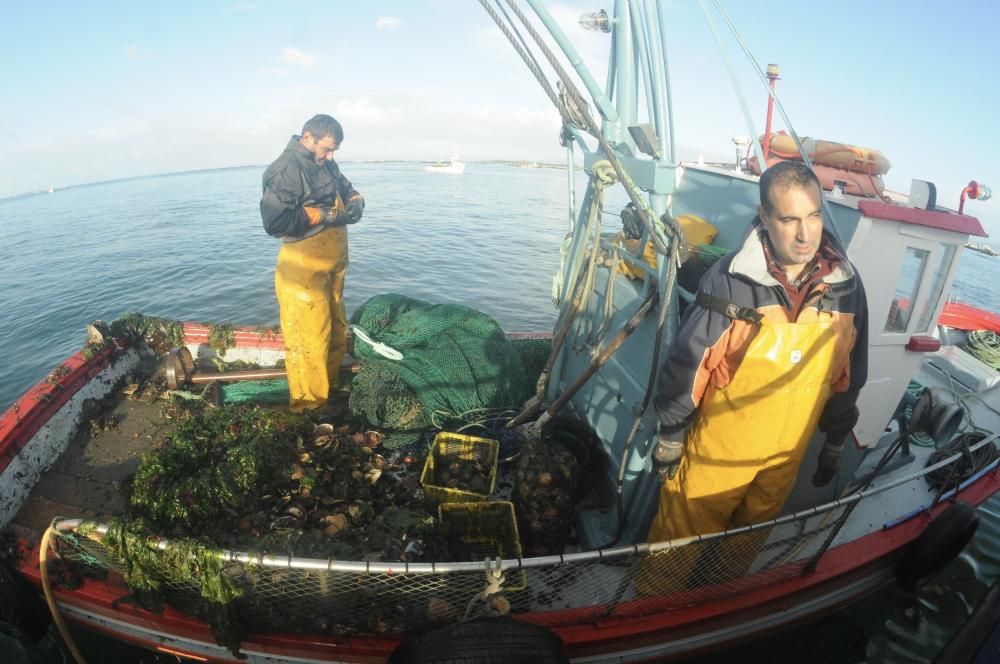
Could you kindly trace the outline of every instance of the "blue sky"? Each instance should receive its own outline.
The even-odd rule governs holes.
[[[310,114],[326,111],[345,125],[346,139],[338,159],[437,159],[457,152],[467,160],[498,158],[563,161],[557,141],[559,118],[525,67],[474,0],[372,1],[247,0],[214,2],[6,2],[0,34],[0,197],[100,180],[182,170],[269,163]],[[995,186],[998,200],[966,204],[997,240],[1000,236],[1000,134],[996,120],[1000,97],[999,3],[847,0],[834,3],[724,0],[723,4],[760,63],[779,63],[782,77],[777,89],[798,133],[881,149],[894,164],[886,178],[889,188],[906,192],[913,177],[936,182],[939,203],[955,208],[962,187],[972,178]],[[682,158],[732,158],[732,135],[748,134],[721,59],[695,0],[661,2],[667,14],[677,133]],[[575,29],[576,17],[603,5],[556,2],[549,9],[566,27],[602,82],[609,38]],[[758,130],[762,130],[767,98],[731,39],[726,48],[739,69]]]

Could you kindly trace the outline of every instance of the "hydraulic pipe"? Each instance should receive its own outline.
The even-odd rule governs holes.
[[[555,416],[565,405],[610,358],[618,350],[646,316],[656,298],[657,291],[655,289],[650,292],[645,301],[600,354],[595,358],[587,369],[578,376],[552,404],[539,420],[538,425]]]
[[[553,339],[552,350],[537,382],[536,393],[528,402],[519,414],[506,425],[507,428],[513,428],[528,421],[537,411],[543,401],[549,378],[554,365],[572,324],[580,310],[587,281],[586,276],[588,272],[581,270],[574,286],[570,306],[563,319],[559,330]]]
[[[576,221],[576,214],[575,167],[574,142],[574,134],[564,126],[563,134],[567,151],[568,204],[569,224],[569,231],[572,232]]]

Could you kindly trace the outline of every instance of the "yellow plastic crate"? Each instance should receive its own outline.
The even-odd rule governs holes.
[[[442,432],[436,435],[431,450],[426,459],[421,476],[421,482],[426,498],[433,504],[456,502],[485,502],[495,487],[498,461],[499,445],[495,440],[447,432]],[[487,490],[485,494],[471,491],[435,485],[435,470],[443,464],[448,464],[455,460],[462,461],[479,461],[487,470]]]
[[[449,552],[456,562],[473,562],[499,558],[506,560],[521,559],[522,553],[513,504],[507,500],[494,502],[444,503],[439,506],[439,515]],[[528,583],[523,569],[505,571],[504,590],[512,591],[523,590]]]

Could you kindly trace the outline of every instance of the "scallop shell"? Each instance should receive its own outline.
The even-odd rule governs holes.
[[[332,442],[337,441],[335,435],[331,434],[317,436],[314,440],[314,445],[319,448],[325,447]],[[333,451],[336,451],[339,444],[338,440],[338,446],[334,446]]]
[[[334,434],[335,430],[332,424],[328,423],[322,423],[317,425],[314,429],[313,434],[314,439],[321,436],[325,436]]]
[[[327,536],[332,536],[337,534],[347,526],[348,521],[346,516],[342,514],[332,514],[324,517],[322,521],[323,525],[323,533]]]

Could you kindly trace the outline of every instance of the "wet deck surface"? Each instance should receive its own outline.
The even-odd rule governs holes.
[[[14,524],[40,532],[44,531],[54,517],[81,518],[104,520],[124,510],[125,502],[121,488],[125,480],[137,469],[141,455],[153,448],[153,434],[168,424],[162,413],[162,403],[123,399],[113,410],[94,419],[96,426],[85,423],[62,455],[42,477],[15,518]]]
[[[85,406],[84,421],[63,454],[41,477],[12,523],[42,534],[55,517],[89,519],[103,522],[126,511],[126,497],[123,489],[137,469],[141,459],[176,422],[168,413],[169,398],[157,398],[160,390],[148,391],[149,383],[144,380],[131,398],[119,389],[102,405]],[[331,397],[329,405],[319,417],[324,421],[336,421],[347,409],[348,392],[336,392]],[[146,371],[156,374],[158,383],[162,374],[161,367],[146,367]],[[210,392],[210,387],[196,386],[193,393]],[[266,407],[284,410],[284,405]]]

